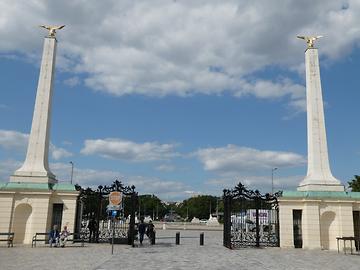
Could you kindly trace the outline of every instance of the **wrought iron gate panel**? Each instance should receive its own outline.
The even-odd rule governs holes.
[[[112,226],[110,217],[109,219],[105,220],[101,220],[99,221],[98,232],[98,242],[108,242],[109,238],[113,237],[112,236]],[[114,227],[115,234],[115,238],[127,238],[127,236],[129,229],[129,224],[128,220],[122,219],[114,221],[115,229]],[[84,239],[89,239],[90,235],[90,231],[88,227],[89,221],[91,221],[87,219],[83,219],[80,232]]]
[[[111,191],[120,191],[123,195],[123,200],[129,197],[129,205],[130,211],[128,211],[130,218],[126,219],[124,208],[121,210],[120,217],[114,221],[115,231],[115,238],[127,238],[129,245],[134,245],[135,236],[136,232],[135,227],[135,211],[138,198],[138,194],[135,191],[135,186],[124,186],[119,180],[115,180],[111,186],[102,186],[100,185],[96,191],[92,191],[91,189],[81,190],[80,197],[80,205],[78,209],[83,209],[86,198],[91,196],[91,200],[96,200],[95,207],[93,204],[91,209],[92,216],[83,215],[81,210],[79,214],[80,220],[78,230],[84,239],[90,240],[90,234],[89,225],[90,219],[96,220],[96,227],[95,236],[96,242],[108,242],[112,235],[112,219],[102,213],[105,211],[105,202]]]
[[[224,190],[224,222],[223,241],[225,247],[231,248],[231,201],[230,196],[225,196],[226,193],[227,195],[227,190]]]
[[[233,190],[224,190],[224,246],[231,248],[273,246],[279,246],[279,228],[278,205],[277,197],[282,193],[279,192],[273,195],[267,194],[263,195],[257,190],[254,191],[246,189],[240,182]]]

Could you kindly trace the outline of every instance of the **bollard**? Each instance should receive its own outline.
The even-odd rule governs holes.
[[[204,232],[200,233],[200,246],[203,246],[204,244]]]
[[[153,233],[153,237],[151,239],[151,244],[154,245],[155,245],[156,236],[156,232],[154,231]]]
[[[180,232],[177,232],[176,235],[176,245],[180,245]]]

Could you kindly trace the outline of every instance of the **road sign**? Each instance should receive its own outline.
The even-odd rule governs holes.
[[[121,206],[119,205],[108,205],[107,207],[107,211],[119,211],[121,208]]]
[[[121,203],[122,199],[122,193],[117,191],[116,191],[109,193],[109,205],[119,205]]]

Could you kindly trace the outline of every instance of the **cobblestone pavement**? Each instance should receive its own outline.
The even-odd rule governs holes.
[[[107,244],[88,244],[82,248],[77,244],[63,248],[57,248],[39,247],[35,248],[20,246],[12,248],[6,248],[3,244],[0,248],[0,270],[14,269],[31,270],[40,269],[88,269],[99,270],[122,269],[229,269],[284,269],[288,270],[297,269],[327,270],[336,269],[356,270],[360,269],[360,255],[346,255],[328,251],[310,251],[298,249],[283,249],[275,248],[228,250],[222,246],[222,232],[215,232],[209,231],[205,232],[205,246],[199,246],[199,237],[200,231],[181,231],[181,241],[179,246],[175,245],[175,231],[168,230],[164,231],[158,230],[156,245],[152,246],[146,240],[143,246],[134,248],[124,245],[114,245],[114,255],[111,255],[111,246]]]

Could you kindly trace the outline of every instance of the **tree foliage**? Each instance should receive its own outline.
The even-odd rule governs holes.
[[[360,192],[360,176],[358,175],[354,175],[354,179],[352,179],[352,180],[348,182],[349,187],[351,188],[353,192]]]
[[[160,220],[168,211],[167,207],[157,196],[148,194],[144,194],[146,195],[139,195],[138,206],[137,210],[136,211],[140,213],[141,216],[149,216],[154,217],[155,220],[158,217]]]
[[[193,197],[183,201],[183,202],[179,204],[176,210],[178,214],[184,218],[188,217],[189,221],[190,220],[194,217],[196,217],[200,219],[208,219],[211,211],[211,213],[212,213],[216,211],[217,202],[219,198],[214,196],[208,195],[203,195],[199,196]],[[219,201],[219,211],[223,211],[223,206],[222,201]]]

